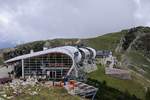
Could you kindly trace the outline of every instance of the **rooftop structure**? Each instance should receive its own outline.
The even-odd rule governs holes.
[[[107,68],[106,66],[105,71],[106,76],[107,75],[111,75],[109,76],[115,77],[121,79],[126,79],[130,80],[131,79],[131,75],[130,75],[129,71],[123,69],[111,68]]]
[[[100,50],[96,52],[96,57],[101,58],[105,58],[111,56],[112,56],[112,52],[108,50]]]

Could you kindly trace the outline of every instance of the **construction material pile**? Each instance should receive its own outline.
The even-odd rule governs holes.
[[[0,98],[9,99],[11,100],[12,99],[15,97],[20,95],[21,94],[36,95],[37,95],[40,90],[38,87],[39,87],[39,84],[36,83],[38,82],[37,79],[31,78],[29,77],[26,81],[18,79],[11,80],[13,81],[10,83],[5,84],[0,86]]]

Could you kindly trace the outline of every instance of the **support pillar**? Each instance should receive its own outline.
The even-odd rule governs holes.
[[[22,78],[24,78],[24,59],[21,60],[22,64]]]
[[[94,94],[92,98],[92,100],[95,100],[96,92],[97,94],[98,89],[97,89]]]

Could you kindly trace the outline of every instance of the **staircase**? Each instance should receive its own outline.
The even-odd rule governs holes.
[[[92,98],[90,99],[94,100],[94,98],[98,90],[98,88],[96,88],[87,84],[86,84],[82,82],[78,82],[74,84],[76,84],[76,88],[75,86],[74,89],[70,89],[69,86],[69,85],[64,87],[67,89],[68,93],[72,95],[76,95],[87,98]]]

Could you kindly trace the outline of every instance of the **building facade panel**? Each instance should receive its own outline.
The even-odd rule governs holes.
[[[29,57],[31,58],[24,59],[24,72],[25,76],[35,75],[38,76],[43,76],[45,75],[50,78],[61,78],[66,75],[68,70],[70,69],[73,64],[73,60],[72,59],[69,55],[61,53],[55,52],[47,54],[34,57]]]

